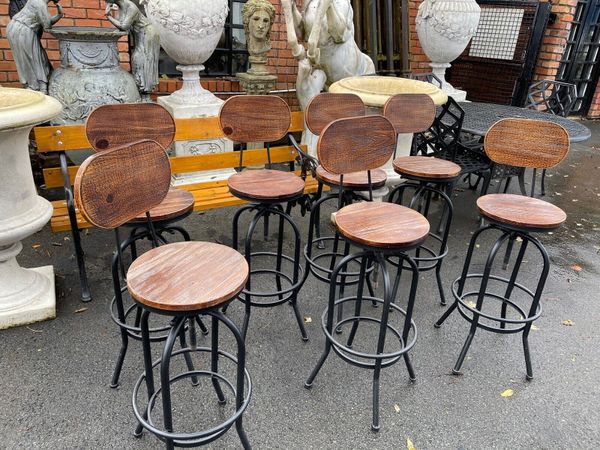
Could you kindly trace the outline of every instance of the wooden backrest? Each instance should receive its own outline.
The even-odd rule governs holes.
[[[77,172],[74,185],[75,203],[87,221],[98,227],[108,229],[115,228],[158,205],[165,197],[170,187],[171,175],[169,159],[163,147],[155,141],[145,140],[125,146],[97,153],[86,159]]]
[[[569,150],[569,137],[567,131],[560,125],[547,121],[513,118],[497,121],[488,131],[484,140],[484,149],[489,158],[496,163],[528,168],[550,168],[562,161],[566,156]]]
[[[286,135],[291,123],[291,116],[289,107],[281,97],[267,95],[241,95],[231,97],[222,105],[219,115],[220,126],[225,136],[231,140],[244,143],[251,142],[272,142],[277,141]]]
[[[351,118],[339,119],[329,124],[320,135],[317,146],[318,156],[321,165],[328,171],[335,174],[342,174],[375,169],[384,165],[393,154],[396,144],[396,134],[393,126],[388,119],[382,116],[366,116]]]
[[[135,142],[146,139],[155,141],[160,144],[163,148],[167,148],[173,141],[175,136],[175,123],[169,112],[161,106],[155,103],[131,103],[127,104],[117,104],[103,105],[93,110],[86,120],[85,131],[89,142],[96,151],[103,151],[123,146]]]
[[[365,107],[361,98],[354,94],[346,93],[321,93],[312,98],[305,110],[305,120],[308,128],[314,135],[320,135],[327,125],[335,120],[343,118],[365,116]]]
[[[398,94],[389,98],[384,106],[383,114],[393,125],[397,133],[419,133],[429,129],[435,120],[436,110],[435,104],[429,95],[425,94]]]

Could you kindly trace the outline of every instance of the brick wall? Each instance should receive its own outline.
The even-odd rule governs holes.
[[[413,73],[420,73],[431,72],[431,68],[429,65],[429,60],[422,48],[418,39],[416,28],[416,22],[415,22],[419,6],[422,2],[422,0],[409,0],[409,19],[410,41],[410,46],[409,50],[410,58],[410,68]]]

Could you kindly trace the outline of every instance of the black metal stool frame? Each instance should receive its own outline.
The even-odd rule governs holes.
[[[438,288],[440,296],[440,303],[443,307],[447,304],[441,276],[441,271],[443,260],[448,253],[447,242],[453,215],[453,206],[450,196],[456,178],[437,183],[430,180],[411,176],[407,181],[395,187],[388,196],[388,202],[402,204],[405,191],[411,188],[415,191],[409,203],[408,207],[416,210],[428,218],[432,196],[437,194],[444,203],[437,234],[431,230],[428,237],[438,242],[440,246],[438,252],[424,243],[418,246],[413,260],[417,263],[419,271],[423,272],[435,269]],[[398,271],[396,283],[400,282],[401,270],[408,268],[389,259],[390,263],[398,267]],[[445,184],[446,192],[437,186]],[[427,256],[421,256],[421,251],[425,252]],[[423,199],[426,203],[422,208]],[[420,207],[414,207],[418,203]],[[395,202],[394,197],[398,197]]]
[[[332,349],[336,354],[349,363],[359,367],[373,369],[373,409],[372,430],[376,432],[380,429],[379,410],[379,386],[381,369],[396,363],[400,358],[404,358],[411,381],[415,381],[416,377],[408,352],[415,344],[417,337],[416,325],[412,319],[412,315],[418,283],[418,267],[411,257],[400,251],[377,249],[359,245],[363,250],[358,253],[347,255],[336,265],[332,274],[332,282],[330,286],[328,306],[323,313],[322,324],[325,335],[325,348],[318,362],[305,383],[307,389],[311,388],[316,377]],[[396,255],[408,264],[413,273],[406,312],[394,303],[398,287],[397,283],[392,283],[387,268],[386,256]],[[360,352],[352,349],[353,341],[360,321],[368,321],[380,323],[376,354]],[[343,268],[352,261],[361,258],[361,269],[359,277],[359,284],[356,296],[336,299],[340,284],[334,281],[343,273]],[[367,267],[370,260],[374,260],[380,265],[384,284],[384,299],[363,296]],[[362,300],[369,300],[383,305],[381,319],[374,318],[360,315]],[[334,322],[334,311],[335,307],[351,301],[355,302],[354,316]],[[391,353],[383,353],[388,328],[394,333],[402,345],[401,350]],[[401,333],[388,324],[390,310],[396,310],[405,316],[404,326]],[[352,328],[345,345],[336,340],[333,333],[336,327],[352,322]],[[358,360],[353,357],[375,360],[372,364]],[[408,343],[409,335],[413,329],[413,338]]]
[[[113,256],[111,267],[114,295],[109,306],[109,310],[112,320],[119,326],[121,337],[121,345],[111,380],[110,388],[118,388],[120,375],[128,347],[129,338],[141,341],[141,331],[140,326],[141,310],[135,302],[125,310],[122,295],[127,288],[121,285],[121,278],[125,281],[123,258],[123,252],[130,248],[133,261],[137,258],[136,242],[143,239],[149,239],[154,247],[167,242],[160,234],[164,232],[178,231],[186,241],[190,240],[189,234],[181,227],[167,225],[168,221],[154,223],[150,221],[145,224],[137,224],[130,234],[129,238],[122,241],[120,237],[119,228],[115,228],[115,234],[117,250]],[[153,328],[149,331],[155,335],[151,337],[152,342],[164,341],[167,337],[165,333],[171,327],[166,326]],[[208,334],[208,330],[202,322],[198,320],[198,324],[204,336]],[[135,311],[135,318],[132,326],[127,321],[128,317]],[[181,338],[181,345],[185,348],[185,333]],[[158,224],[159,228],[154,227]]]
[[[256,203],[256,199],[245,199],[254,202],[248,205],[242,206],[234,215],[232,231],[232,248],[238,251],[239,222],[240,218],[245,211],[256,211],[247,230],[244,245],[245,251],[244,255],[249,265],[250,273],[246,286],[238,296],[245,304],[245,314],[242,329],[242,336],[246,337],[252,306],[261,307],[272,307],[288,302],[292,305],[301,335],[302,341],[308,341],[306,330],[297,303],[298,294],[305,280],[300,260],[301,244],[301,238],[300,231],[290,215],[292,202],[301,198],[304,193],[294,198],[288,200],[286,211],[284,211],[280,201],[265,201]],[[261,218],[266,222],[269,215],[279,216],[279,225],[277,241],[277,252],[252,252],[252,239],[256,228]],[[260,292],[252,291],[251,279],[253,274],[270,273],[275,274],[276,291],[268,292]],[[286,221],[291,227],[294,234],[294,258],[283,254],[284,225]],[[252,257],[276,257],[276,269],[252,269]],[[283,259],[293,263],[293,273],[291,277],[282,271]],[[252,296],[261,298],[270,297],[279,297],[275,300],[265,302],[253,301]],[[282,277],[291,285],[285,288],[282,287]]]
[[[230,429],[234,422],[244,450],[252,448],[243,427],[242,415],[249,403],[252,387],[249,374],[245,367],[245,348],[244,337],[232,321],[219,311],[223,305],[204,310],[187,312],[163,311],[140,305],[143,310],[141,317],[141,332],[143,347],[145,371],[138,380],[133,391],[132,402],[135,415],[139,423],[135,435],[140,436],[143,429],[147,429],[165,443],[167,449],[173,449],[175,445],[182,447],[190,447],[207,444],[217,439]],[[210,376],[219,404],[225,404],[226,400],[221,387],[221,381],[234,393],[236,400],[236,412],[222,423],[207,430],[194,433],[173,433],[170,385],[184,378],[191,378],[193,384],[197,376]],[[211,348],[198,347],[193,339],[190,347],[184,347],[180,350],[173,352],[176,339],[184,332],[185,321],[199,320],[200,315],[210,316],[212,324]],[[174,322],[168,334],[161,358],[153,363],[150,346],[151,339],[148,319],[150,312],[174,317]],[[188,371],[171,378],[169,374],[171,356],[182,354],[187,358],[194,352],[211,352],[211,370],[196,370],[188,365]],[[218,349],[218,322],[223,323],[234,335],[237,345],[237,357]],[[219,356],[227,358],[237,365],[236,386],[217,372]],[[162,395],[164,430],[157,428],[150,417],[158,395]],[[137,399],[139,389],[145,381],[148,397],[148,403],[143,413],[139,409]],[[160,365],[160,388],[155,390],[153,368]],[[246,383],[248,388],[245,394]]]
[[[471,323],[471,327],[453,370],[454,375],[462,374],[460,370],[478,327],[493,332],[502,334],[523,333],[522,337],[526,366],[526,379],[533,380],[533,374],[528,339],[532,324],[541,314],[540,300],[550,268],[548,253],[538,239],[528,233],[547,230],[525,230],[490,221],[490,225],[481,228],[475,232],[470,242],[461,277],[454,281],[453,288],[454,302],[435,324],[438,329],[457,307],[462,316]],[[542,256],[543,262],[542,271],[535,292],[516,281],[529,242],[535,246]],[[517,237],[522,239],[521,244],[510,279],[490,274],[496,257],[504,243],[508,240],[514,242]],[[471,274],[469,272],[472,256],[478,237],[487,230],[499,230],[501,234],[492,247],[486,261],[484,272]],[[509,299],[515,287],[533,298],[528,312]],[[485,298],[494,298],[502,303],[500,317],[482,313],[483,302]],[[508,284],[504,296],[497,294],[486,292],[489,279]],[[464,292],[467,278],[481,278],[481,283],[478,291]],[[517,311],[524,319],[507,319],[506,314],[509,306]],[[475,309],[466,303],[465,298],[476,295],[477,299]],[[498,327],[479,322],[480,318],[499,323]],[[514,328],[506,328],[512,324]]]

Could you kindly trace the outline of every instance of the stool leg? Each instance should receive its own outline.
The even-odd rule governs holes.
[[[199,316],[196,316],[196,321],[198,324],[203,335],[208,335],[209,332],[206,326],[203,322]]]
[[[184,357],[188,371],[195,371],[192,359],[191,354],[186,352],[184,353]],[[183,326],[179,334],[180,345],[182,349],[188,348],[185,336],[185,329]],[[189,324],[190,330],[190,334],[193,338],[192,342],[196,341],[195,340],[195,336],[194,319],[190,317]],[[191,378],[193,387],[199,384],[197,376],[192,376]]]
[[[173,433],[171,396],[170,385],[170,377],[169,372],[171,355],[178,335],[180,336],[186,317],[178,317],[175,322],[167,337],[162,354],[160,365],[160,378],[164,425],[165,431]],[[167,450],[174,449],[174,445],[173,440],[167,438],[165,441]]]
[[[315,234],[316,238],[321,238],[320,217],[320,202],[315,214]],[[317,194],[315,199],[318,200],[322,197],[323,183],[319,182],[318,187]],[[321,250],[325,248],[325,244],[323,242],[319,242],[317,246]]]
[[[516,237],[516,234],[512,234],[508,241],[507,248],[504,258],[503,263],[503,270],[506,270],[508,266],[512,253],[512,251]]]
[[[143,354],[145,375],[145,379],[148,397],[149,399],[153,396],[155,392],[151,350],[150,345],[150,337],[148,321],[149,311],[143,310],[140,323]],[[141,436],[143,429],[142,425],[139,422],[133,435],[137,437]],[[143,415],[144,420],[148,419],[147,408]]]
[[[217,318],[213,316],[211,319],[212,323],[211,355],[211,371],[218,374],[218,326],[219,322]],[[222,405],[226,404],[226,400],[219,382],[218,378],[212,375],[211,379],[218,399],[218,403]]]
[[[403,266],[403,261],[406,261],[411,267],[412,274],[411,283],[406,311],[406,315],[403,330],[402,337],[404,345],[406,345],[410,331],[413,311],[418,286],[419,270],[415,261],[407,255],[403,254],[400,261]],[[406,365],[410,380],[415,382],[416,378],[416,375],[409,356],[408,352],[404,352],[403,357]],[[398,287],[396,285],[392,293],[392,302],[397,294]]]
[[[237,344],[237,369],[236,392],[236,410],[241,409],[245,398],[245,338],[231,320],[217,311],[210,314],[215,318],[224,323],[230,330],[234,336]],[[251,446],[243,426],[243,414],[236,420],[236,430],[241,441],[242,445],[245,450],[250,450]]]
[[[509,300],[515,285],[516,279],[526,251],[527,245],[528,240],[523,240],[510,278],[504,297]],[[501,309],[501,318],[504,319],[506,318],[507,308],[508,304],[506,302],[502,302]],[[506,322],[500,322],[500,328],[504,329],[506,326]],[[514,238],[509,239],[509,246],[512,240],[514,243]]]
[[[493,263],[498,252],[506,239],[510,237],[509,233],[504,232],[496,241],[489,254],[486,263],[484,272],[482,277],[476,305],[475,310],[481,311]],[[480,315],[474,311],[471,323],[470,330],[455,365],[453,369],[453,374],[458,375],[462,374],[460,370],[465,358],[471,344],[478,325]]]
[[[361,313],[362,297],[363,297],[365,274],[369,259],[366,255],[361,260],[360,272],[359,277],[359,281],[357,289],[357,297],[355,301],[355,307],[354,316],[359,317]],[[360,321],[356,320],[352,323],[352,327],[348,337],[346,347],[352,348],[353,343],[358,327]],[[338,322],[340,319],[338,316]]]
[[[277,251],[276,268],[277,272],[281,272],[282,264],[283,247],[284,223],[284,219],[282,215],[280,215],[279,218],[278,239],[277,244]],[[278,291],[282,290],[281,278],[278,273],[276,273],[276,286]],[[283,294],[279,294],[278,297],[281,301],[283,298]]]
[[[340,282],[339,297],[343,299],[345,292],[345,284],[346,276],[342,275]],[[343,304],[338,305],[337,322],[339,323],[343,318]],[[348,241],[345,241],[344,248],[344,256],[348,256],[350,249],[350,245]],[[343,331],[341,326],[337,326],[335,331],[339,334]],[[347,267],[346,272],[349,271]]]
[[[268,211],[264,216],[264,221],[263,226],[264,224],[263,232],[263,236],[265,241],[268,241],[269,235],[269,217],[270,215]]]
[[[117,254],[114,255],[111,267],[112,271],[113,287],[115,297],[115,301],[117,309],[117,313],[120,323],[124,324],[126,321],[124,308],[121,293],[121,289],[119,273],[119,259]],[[119,379],[123,364],[127,351],[129,338],[128,331],[123,327],[119,325],[121,338],[121,345],[113,373],[110,385],[111,388],[117,388],[119,384]]]

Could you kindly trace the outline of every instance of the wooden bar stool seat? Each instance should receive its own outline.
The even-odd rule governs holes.
[[[425,240],[429,232],[430,224],[424,216],[412,209],[395,204],[383,202],[365,202],[349,205],[339,210],[336,216],[336,227],[342,236],[363,246],[387,249],[403,249],[415,247]]]
[[[550,230],[557,228],[566,220],[566,213],[558,207],[540,199],[511,194],[489,194],[477,199],[477,204],[479,212],[485,219],[519,229]]]
[[[140,303],[153,309],[165,311],[197,311],[217,306],[234,298],[242,289],[247,281],[249,270],[245,258],[238,252],[227,246],[206,242],[180,242],[157,247],[143,254],[131,264],[127,276],[127,284],[130,294]]]
[[[194,199],[193,194],[189,191],[171,187],[168,192],[164,200],[157,206],[151,209],[149,212],[151,219],[156,222],[169,221],[176,218],[180,219],[193,211],[194,203]],[[145,213],[135,217],[130,223],[144,223],[148,220]]]
[[[419,156],[403,156],[396,158],[393,162],[394,170],[399,174],[409,178],[423,179],[440,182],[455,179],[459,176],[461,170],[460,166],[450,161],[445,160],[433,157]]]
[[[280,202],[293,200],[303,195],[305,184],[304,180],[293,173],[275,170],[263,169],[261,170],[248,170],[232,175],[228,180],[228,186],[230,191],[235,195],[243,199],[254,201]]]
[[[345,174],[343,180],[344,189],[369,190],[369,181],[367,171],[360,171],[351,173]],[[329,186],[339,187],[341,185],[340,180],[340,176],[329,172],[321,166],[318,166],[316,170],[316,176],[318,181]],[[377,189],[383,187],[387,180],[387,175],[385,171],[381,169],[376,169],[371,171],[371,183],[372,189]]]

